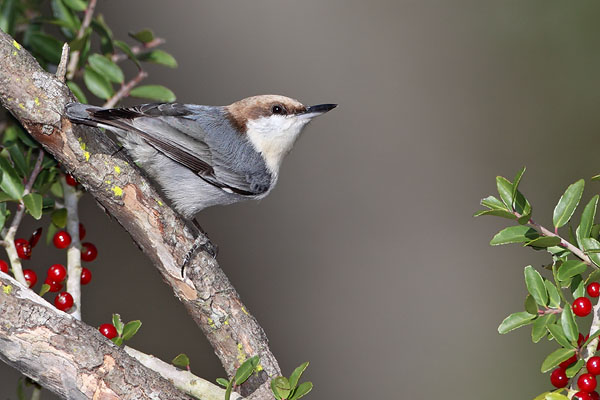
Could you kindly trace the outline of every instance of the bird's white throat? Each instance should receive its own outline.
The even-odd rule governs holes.
[[[250,141],[257,151],[262,154],[271,173],[277,177],[282,160],[289,152],[305,126],[310,120],[293,116],[272,115],[268,117],[261,117],[247,122],[247,134]]]

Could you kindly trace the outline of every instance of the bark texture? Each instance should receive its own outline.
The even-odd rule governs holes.
[[[183,260],[199,232],[171,209],[140,171],[129,163],[122,154],[113,155],[117,150],[114,144],[98,129],[71,124],[64,116],[64,106],[74,99],[67,86],[54,76],[44,71],[30,54],[10,36],[0,31],[0,103],[19,120],[32,136],[74,176],[113,218],[127,230],[135,242],[150,259],[209,340],[229,376],[233,375],[237,367],[248,357],[255,355],[260,357],[261,372],[252,376],[241,388],[243,396],[252,393],[270,378],[281,374],[277,361],[271,352],[264,331],[242,303],[239,296],[215,260],[210,255],[200,252],[191,261],[187,269],[187,279],[182,279],[180,271]]]
[[[85,324],[71,316],[52,307],[47,302],[6,274],[0,273],[0,359],[19,370],[53,392],[68,399],[186,399],[190,398],[177,390],[172,384],[157,373],[141,365],[138,361],[104,338],[96,329]]]

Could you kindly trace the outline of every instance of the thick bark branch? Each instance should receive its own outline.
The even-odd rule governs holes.
[[[182,261],[199,232],[160,200],[160,195],[140,172],[124,159],[111,156],[116,150],[115,145],[98,129],[72,125],[64,116],[64,105],[74,99],[66,86],[55,77],[41,69],[33,57],[8,35],[0,31],[0,101],[23,125],[37,141],[61,163],[130,234],[135,242],[147,255],[207,337],[229,376],[233,375],[236,369],[248,356],[259,355],[261,372],[252,376],[241,388],[242,395],[249,394],[270,378],[281,374],[277,361],[271,352],[264,332],[242,303],[237,293],[215,260],[205,253],[197,253],[187,269],[187,279],[183,280],[180,273]]]
[[[105,338],[95,329],[79,321],[70,315],[56,309],[34,293],[6,274],[0,273],[0,314],[2,318],[0,325],[0,359],[19,370],[56,394],[69,399],[186,399],[190,398],[177,390],[171,383],[152,370],[144,366]]]

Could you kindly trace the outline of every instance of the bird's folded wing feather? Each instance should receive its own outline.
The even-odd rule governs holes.
[[[216,149],[210,148],[204,140],[205,133],[196,121],[185,117],[193,113],[186,105],[174,103],[155,103],[128,108],[96,110],[90,114],[98,122],[138,134],[149,144],[164,155],[188,168],[207,182],[219,188],[243,195],[260,195],[248,180],[247,174],[232,169],[223,163],[223,159]]]

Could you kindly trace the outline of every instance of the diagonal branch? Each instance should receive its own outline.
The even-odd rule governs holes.
[[[64,105],[74,99],[67,87],[54,76],[43,71],[33,57],[8,35],[0,31],[0,101],[23,125],[34,138],[65,167],[124,228],[149,258],[209,340],[229,376],[233,375],[237,367],[248,357],[258,354],[262,370],[241,386],[242,395],[250,394],[271,378],[281,374],[277,361],[271,352],[264,331],[244,306],[239,296],[215,260],[207,254],[199,253],[191,260],[187,279],[183,280],[180,273],[181,263],[197,236],[202,234],[161,201],[158,193],[144,176],[124,159],[111,156],[117,147],[96,128],[72,126],[64,116]]]

